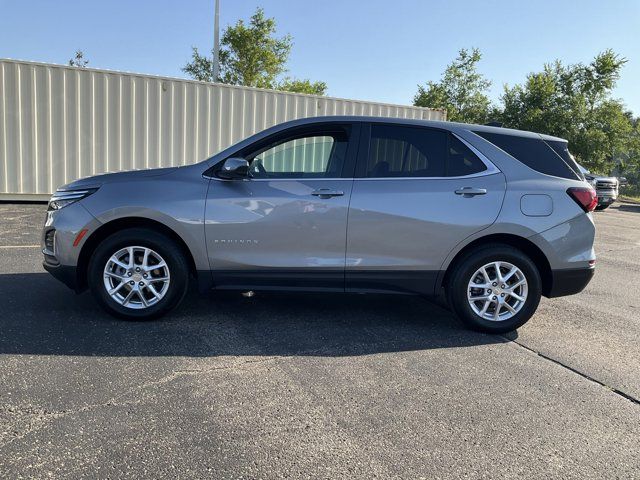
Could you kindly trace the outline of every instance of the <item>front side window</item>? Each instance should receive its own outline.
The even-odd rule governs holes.
[[[340,176],[347,149],[348,139],[345,132],[328,133],[316,134],[311,134],[307,136],[292,139],[278,143],[254,155],[250,162],[250,173],[253,178],[331,178]]]

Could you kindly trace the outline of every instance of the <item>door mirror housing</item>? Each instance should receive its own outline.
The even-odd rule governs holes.
[[[244,179],[248,177],[249,171],[249,165],[248,161],[242,158],[232,157],[225,160],[221,168],[216,173],[217,176],[222,179],[229,180]]]

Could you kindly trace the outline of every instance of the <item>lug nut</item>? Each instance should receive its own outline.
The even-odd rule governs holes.
[[[503,293],[502,292],[501,297],[504,297],[506,295]]]
[[[143,274],[143,278],[147,278],[149,276],[146,274],[147,273]]]
[[[140,287],[144,286],[144,282],[140,281],[142,282],[139,282],[139,285]]]
[[[492,284],[494,287],[497,286],[497,282],[493,282]]]
[[[128,272],[127,276],[128,275],[130,278],[132,276],[132,272]]]
[[[139,266],[138,268],[137,266],[135,270],[137,271],[135,272],[137,272],[141,271],[140,270]]]
[[[502,283],[501,288],[503,288],[504,290],[505,286],[504,283],[503,285]]]
[[[497,296],[493,296],[493,300],[497,300]]]
[[[135,282],[133,281],[128,282],[131,284],[129,285],[135,285]]]
[[[490,290],[489,288],[487,291],[488,294],[491,294],[492,292],[491,288]]]

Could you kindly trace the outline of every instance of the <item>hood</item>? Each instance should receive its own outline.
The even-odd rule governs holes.
[[[590,180],[604,181],[615,182],[617,183],[618,181],[617,177],[609,177],[592,174],[585,174],[585,178],[586,178]]]
[[[132,181],[143,178],[166,175],[175,171],[180,167],[168,167],[163,168],[136,170],[121,172],[101,174],[76,180],[58,188],[58,190],[72,190],[76,189],[98,187],[106,183],[123,182]]]

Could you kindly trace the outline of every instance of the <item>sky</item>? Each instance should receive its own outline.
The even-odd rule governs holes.
[[[567,63],[588,62],[599,52],[611,48],[628,60],[614,94],[636,115],[640,115],[640,0],[534,0],[522,1],[482,0],[220,0],[220,23],[222,28],[242,18],[247,20],[259,5],[278,22],[278,35],[290,34],[295,42],[288,64],[288,76],[326,81],[330,96],[410,105],[420,83],[438,79],[461,48],[478,47],[484,55],[478,70],[493,82],[489,95],[497,102],[505,84],[521,83],[529,72],[541,70],[544,63],[559,59]],[[0,57],[65,64],[77,49],[83,50],[92,67],[185,78],[181,68],[190,59],[191,45],[208,52],[213,42],[213,0],[155,1],[139,0],[60,0],[56,1],[0,0]]]

